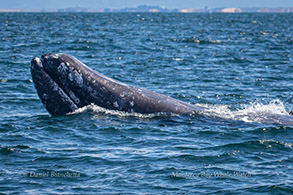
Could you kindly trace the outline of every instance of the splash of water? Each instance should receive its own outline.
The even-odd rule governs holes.
[[[242,105],[240,109],[234,110],[229,109],[228,105],[203,105],[211,109],[205,114],[212,117],[217,117],[226,119],[231,120],[237,120],[252,123],[267,123],[274,124],[293,125],[293,116],[289,114],[286,110],[283,102],[277,99],[278,100],[273,100],[268,103],[270,104],[266,104],[255,102],[251,102],[250,104]]]
[[[272,100],[269,104],[265,104],[256,102],[252,102],[246,105],[242,105],[240,109],[232,110],[229,106],[225,105],[219,105],[199,104],[196,105],[202,106],[208,108],[207,111],[200,113],[194,113],[191,115],[195,115],[201,114],[207,116],[224,119],[231,120],[235,120],[242,121],[250,123],[265,123],[274,124],[289,125],[293,125],[293,116],[289,114],[286,110],[284,105],[282,101],[278,100]],[[83,113],[88,111],[100,115],[114,115],[120,117],[134,117],[138,118],[147,119],[158,117],[164,117],[177,116],[177,114],[167,113],[156,113],[146,114],[136,113],[132,113],[121,111],[105,109],[105,108],[92,104],[78,109],[70,114],[76,114]]]
[[[143,114],[134,112],[132,113],[123,111],[113,110],[108,109],[92,104],[85,106],[76,110],[72,113],[70,114],[76,114],[83,113],[88,111],[92,112],[96,114],[103,115],[114,115],[120,117],[129,117],[144,118],[149,119],[147,118],[162,117],[175,116],[178,114],[160,112],[158,113]]]

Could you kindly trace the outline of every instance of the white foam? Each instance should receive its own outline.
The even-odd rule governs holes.
[[[265,123],[276,124],[293,125],[293,116],[289,114],[286,110],[284,105],[282,101],[278,100],[273,100],[266,104],[256,102],[252,102],[249,104],[240,106],[242,109],[232,110],[226,105],[200,105],[202,106],[211,108],[208,112],[204,112],[204,116],[205,115],[227,119],[236,120],[252,123]]]
[[[146,118],[153,118],[159,116],[163,116],[161,117],[168,116],[176,116],[176,114],[162,113],[164,112],[158,113],[144,114],[133,112],[129,112],[114,110],[107,109],[93,104],[87,106],[85,106],[76,110],[69,114],[76,114],[83,113],[89,111],[99,115],[114,115],[120,117],[127,117]]]
[[[273,100],[267,104],[255,102],[246,105],[242,105],[240,109],[232,110],[229,106],[225,105],[216,105],[200,104],[196,104],[199,106],[208,108],[207,110],[196,114],[201,114],[207,116],[225,119],[230,120],[234,120],[246,122],[251,123],[258,123],[275,124],[288,125],[293,126],[293,115],[291,115],[287,112],[283,103],[279,100]],[[76,110],[70,114],[75,114],[82,113],[88,111],[92,112],[99,115],[114,115],[120,117],[126,117],[149,118],[153,118],[159,116],[163,117],[178,116],[178,114],[162,113],[143,114],[139,113],[131,113],[122,111],[112,110],[106,109],[92,104],[87,106],[80,108]]]

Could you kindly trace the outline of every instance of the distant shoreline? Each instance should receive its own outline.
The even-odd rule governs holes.
[[[24,12],[41,13],[72,12],[77,13],[75,12],[90,13],[130,13],[128,12],[141,13],[145,12],[154,13],[159,13],[163,12],[176,13],[293,13],[293,7],[277,8],[221,8],[217,8],[211,9],[207,8],[201,9],[188,8],[184,9],[168,9],[164,7],[156,6],[151,6],[143,5],[136,8],[111,9],[94,9],[75,7],[60,9],[0,9],[0,13],[14,12],[18,12],[20,13]]]

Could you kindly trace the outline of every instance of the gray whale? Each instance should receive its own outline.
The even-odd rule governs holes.
[[[31,71],[33,82],[39,97],[47,110],[52,116],[57,116],[64,115],[87,105],[93,104],[107,109],[146,114],[151,113],[156,113],[160,112],[182,114],[187,113],[204,111],[206,108],[199,106],[189,104],[172,98],[120,82],[105,76],[93,70],[72,56],[60,53],[46,53],[41,56],[41,59],[37,57],[33,58],[31,62]]]

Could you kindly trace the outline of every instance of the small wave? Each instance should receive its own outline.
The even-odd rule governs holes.
[[[15,149],[7,146],[0,146],[0,154],[5,155],[11,154],[11,153],[15,152]]]
[[[259,143],[262,144],[267,145],[267,148],[271,148],[273,144],[274,145],[279,145],[283,147],[286,147],[291,149],[293,144],[291,143],[279,141],[271,140],[271,139],[269,140],[259,140]]]
[[[233,150],[232,154],[233,153],[237,153],[241,150],[245,150],[249,151],[253,150],[257,150],[261,147],[262,149],[265,145],[266,148],[276,148],[282,150],[286,148],[288,149],[292,149],[292,146],[293,144],[288,142],[277,141],[272,139],[267,139],[269,140],[252,140],[248,141],[231,143],[227,143],[223,145],[214,146],[210,147],[204,148],[205,150],[210,149],[216,149],[214,150],[220,149],[229,150]],[[227,152],[230,153],[232,152]]]
[[[193,38],[189,38],[175,39],[170,40],[174,42],[190,43],[201,44],[220,44],[223,42],[219,40],[203,39],[199,39],[195,37],[191,37]]]
[[[22,150],[29,149],[30,147],[26,145],[22,145],[10,146],[4,146],[0,145],[0,154],[5,155],[6,155],[16,152],[16,153],[20,153]]]
[[[76,110],[69,114],[76,114],[83,113],[88,111],[92,112],[96,114],[107,115],[114,115],[120,117],[132,117],[149,119],[157,117],[178,116],[176,115],[178,114],[167,113],[161,112],[157,113],[143,114],[134,112],[134,113],[127,112],[123,111],[113,110],[108,109],[92,104],[91,105],[85,106]]]
[[[247,105],[242,105],[242,108],[236,110],[232,110],[226,105],[200,105],[211,108],[210,110],[203,114],[213,117],[217,117],[230,120],[235,120],[242,121],[250,123],[265,123],[274,124],[289,125],[293,125],[293,116],[289,114],[286,110],[284,105],[282,101],[278,100],[273,100],[268,104],[264,104],[256,102],[253,102]]]

